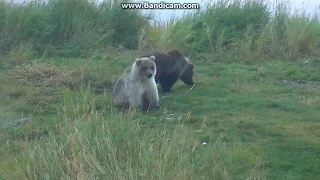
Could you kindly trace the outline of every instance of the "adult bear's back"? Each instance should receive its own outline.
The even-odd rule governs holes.
[[[146,57],[154,55],[156,57],[155,60],[157,67],[157,74],[161,75],[165,75],[169,74],[173,72],[181,72],[178,74],[182,74],[184,71],[188,63],[183,53],[180,51],[176,49],[165,52],[155,52],[145,55],[141,57]]]

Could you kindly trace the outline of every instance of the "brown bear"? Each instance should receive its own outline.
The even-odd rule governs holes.
[[[155,80],[156,69],[155,58],[154,56],[149,56],[151,57],[137,58],[131,67],[126,68],[124,72],[121,77],[119,77],[114,88],[114,102],[117,107],[124,107],[122,108],[130,107],[134,109],[141,110],[146,110],[146,106],[153,108],[158,108],[160,107],[159,103],[159,99],[157,86]]]
[[[147,55],[142,56],[142,57],[146,57],[155,56],[155,60],[157,71],[155,78],[156,83],[158,83],[159,82],[164,92],[169,92],[176,81],[180,79],[181,80],[186,84],[190,85],[194,85],[193,79],[194,71],[194,66],[190,61],[188,58],[186,58],[182,52],[176,49],[175,49],[165,52],[157,52],[151,53]]]

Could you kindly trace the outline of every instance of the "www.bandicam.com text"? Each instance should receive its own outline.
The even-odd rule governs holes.
[[[146,1],[142,2],[136,3],[121,3],[121,8],[126,9],[200,9],[200,4],[198,3],[168,3],[164,2],[156,3],[150,3]]]

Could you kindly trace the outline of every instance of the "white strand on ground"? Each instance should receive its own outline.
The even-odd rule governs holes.
[[[158,99],[162,99],[175,95],[175,93],[170,95],[164,96],[163,96],[160,98]],[[185,92],[188,92],[190,91],[194,88],[195,84],[194,84],[190,89]]]

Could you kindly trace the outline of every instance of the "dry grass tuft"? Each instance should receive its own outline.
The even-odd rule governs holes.
[[[31,111],[32,107],[36,107],[36,111],[42,111],[47,110],[51,102],[56,100],[61,96],[64,89],[70,89],[76,91],[81,90],[89,85],[92,92],[99,94],[108,92],[111,90],[113,83],[112,78],[103,77],[95,74],[85,65],[76,69],[70,69],[70,67],[63,67],[47,63],[34,63],[30,64],[24,64],[20,67],[18,66],[13,70],[6,74],[0,77],[0,82],[5,85],[0,88],[4,96],[10,99],[16,99],[17,103],[13,103],[14,109]]]

